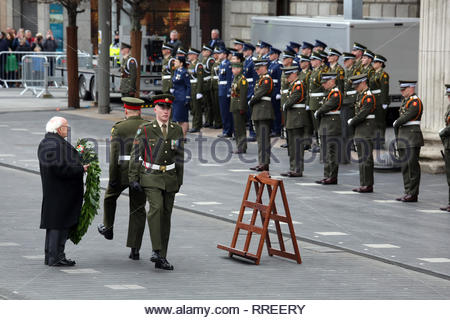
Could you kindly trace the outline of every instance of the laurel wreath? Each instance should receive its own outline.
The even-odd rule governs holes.
[[[82,238],[86,233],[94,218],[98,213],[100,197],[100,180],[101,170],[99,163],[98,156],[94,147],[87,139],[78,139],[76,148],[81,157],[81,161],[83,165],[90,164],[88,168],[85,184],[85,190],[83,198],[83,204],[78,224],[71,232],[69,238],[74,244],[78,244]]]

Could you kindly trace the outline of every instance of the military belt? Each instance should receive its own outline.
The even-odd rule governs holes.
[[[278,83],[278,79],[273,79],[273,83]]]
[[[327,115],[334,115],[342,113],[339,111],[331,111],[324,114]]]
[[[118,158],[119,161],[128,161],[132,158],[129,158],[132,156],[128,155],[120,155]]]
[[[252,83],[254,79],[252,78],[250,78],[246,80],[250,83]]]
[[[171,79],[171,75],[163,75],[162,78],[163,80],[170,79]]]
[[[375,90],[371,90],[372,93],[375,94],[381,93],[381,89],[377,89]]]
[[[211,76],[206,76],[208,77],[204,77],[203,80],[206,81],[211,79]]]
[[[217,76],[213,76],[214,81],[215,80],[218,80],[219,77]]]
[[[292,108],[306,108],[306,105],[304,104],[296,104],[292,105]]]
[[[268,97],[264,96],[260,99],[266,101],[271,101],[271,97]]]
[[[347,96],[356,94],[358,92],[355,90],[351,90],[353,91],[347,91],[346,94]]]
[[[366,115],[366,119],[375,119],[375,115],[373,114],[371,114],[367,116]]]
[[[218,84],[221,85],[225,85],[229,82],[225,80],[226,81],[219,81]]]
[[[192,79],[191,78],[190,83],[197,83],[197,79]]]
[[[420,125],[421,121],[409,121],[404,124],[402,125],[405,126],[416,125]]]
[[[153,164],[143,161],[142,164],[146,169],[158,170],[163,172],[168,171],[175,169],[175,164],[173,163],[169,165],[161,165]]]
[[[285,94],[289,92],[289,89],[285,89],[281,91],[281,93]]]
[[[325,93],[323,92],[320,92],[316,93],[310,93],[309,96],[312,97],[321,97],[325,96]]]

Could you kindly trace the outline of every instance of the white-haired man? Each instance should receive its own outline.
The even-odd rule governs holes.
[[[77,225],[81,210],[83,198],[83,175],[86,171],[89,165],[82,165],[80,156],[75,148],[68,142],[64,139],[68,136],[68,130],[69,126],[67,120],[61,117],[53,117],[48,122],[46,126],[46,135],[39,145],[38,154],[43,191],[40,229],[46,229],[45,252],[45,264],[52,266],[71,266],[75,265],[75,261],[66,259],[64,251],[66,241],[68,238],[70,229]]]

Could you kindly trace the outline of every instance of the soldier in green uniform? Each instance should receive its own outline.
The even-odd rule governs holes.
[[[280,174],[283,176],[292,177],[302,177],[304,168],[304,155],[305,145],[310,144],[312,126],[311,119],[304,102],[305,93],[306,91],[304,83],[300,79],[298,66],[290,66],[282,69],[287,78],[289,85],[287,96],[284,101],[282,107],[285,112],[286,118],[285,124],[287,132],[289,161],[290,161],[289,171]]]
[[[326,72],[324,67],[323,62],[322,56],[318,52],[314,51],[310,56],[312,69],[309,79],[308,88],[308,94],[306,102],[306,108],[312,113],[318,110],[325,95],[324,90],[321,84],[321,79],[322,73]],[[316,140],[312,147],[312,152],[320,152],[318,132],[319,126],[318,120],[312,116]]]
[[[232,153],[237,154],[246,153],[247,148],[246,129],[246,116],[248,109],[247,96],[248,86],[248,82],[243,73],[243,64],[240,62],[236,62],[231,64],[232,72],[234,76],[233,81],[231,87],[231,94],[230,111],[233,115],[234,132],[236,143],[237,149]]]
[[[191,78],[191,111],[193,116],[192,123],[192,128],[188,132],[192,133],[199,132],[203,124],[202,115],[202,107],[203,91],[204,66],[199,62],[198,57],[201,51],[191,48],[190,48],[188,52],[188,59],[190,63],[188,69],[189,74]]]
[[[150,206],[148,214],[148,220],[153,251],[151,261],[155,263],[155,268],[173,270],[173,266],[166,260],[170,232],[171,218],[175,195],[179,190],[183,182],[183,167],[184,157],[182,128],[169,120],[174,96],[163,94],[152,97],[151,103],[155,109],[156,119],[150,123],[141,126],[136,133],[131,154],[129,176],[130,186],[133,190],[144,191]]]
[[[373,140],[376,126],[375,119],[375,115],[376,103],[372,93],[370,91],[368,85],[368,79],[366,74],[361,74],[350,78],[354,89],[358,92],[355,105],[355,116],[348,120],[348,125],[354,127],[354,139],[358,155],[360,179],[360,187],[353,189],[354,192],[365,193],[369,193],[373,192],[374,176],[373,165],[374,167],[373,154]]]
[[[218,129],[222,128],[222,121],[220,112],[219,99],[219,94],[218,96],[219,88],[219,69],[221,62],[219,59],[219,49],[215,47],[213,54],[215,61],[211,68],[211,98],[213,117],[214,121],[212,126],[214,129]]]
[[[396,199],[397,201],[408,202],[417,202],[418,198],[421,172],[419,161],[420,150],[424,143],[423,136],[421,131],[420,124],[423,111],[423,103],[415,93],[416,81],[404,81],[399,81],[401,93],[403,97],[402,104],[400,108],[399,117],[394,121],[393,125],[396,136],[396,141],[399,158],[401,165],[401,171],[403,176],[405,195]]]
[[[173,47],[169,44],[165,43],[162,46],[163,61],[162,62],[162,92],[165,93],[169,93],[172,86],[173,68],[174,60],[175,60],[172,56]]]
[[[269,59],[259,59],[255,61],[255,70],[259,76],[259,80],[255,85],[253,96],[249,102],[249,106],[252,107],[252,121],[254,122],[257,139],[258,149],[258,160],[259,164],[257,166],[250,168],[251,170],[262,171],[269,171],[270,156],[271,152],[270,135],[270,129],[272,121],[275,117],[273,107],[272,108],[271,96],[273,88],[273,81],[268,72]]]
[[[341,163],[349,163],[351,158],[351,150],[354,149],[354,144],[352,140],[353,134],[353,127],[349,126],[347,122],[350,118],[354,117],[355,113],[355,104],[357,95],[357,91],[353,87],[350,78],[360,74],[355,62],[355,56],[353,53],[345,52],[343,53],[345,77],[344,82],[344,90],[343,94],[344,98],[343,103],[341,110],[342,130],[343,134],[342,135],[343,146],[342,151],[342,159]]]
[[[386,117],[387,109],[390,103],[389,90],[389,76],[384,70],[386,60],[387,59],[380,55],[375,55],[373,62],[374,71],[373,77],[369,81],[369,86],[371,90],[375,97],[377,105],[376,114],[376,120],[378,129],[375,146],[376,149],[383,149],[385,144]]]
[[[283,56],[282,65],[283,63],[282,74],[280,80],[280,92],[281,96],[280,101],[280,105],[283,106],[286,101],[289,91],[290,83],[287,78],[288,78],[287,74],[283,70],[283,68],[287,68],[293,66],[296,53],[292,50],[288,48],[283,51]],[[286,129],[285,123],[286,121],[286,110],[283,110],[281,123],[282,125],[282,137],[288,137],[283,133]],[[288,140],[286,143],[281,145],[282,148],[288,148]],[[296,65],[297,69],[298,67],[297,63]]]
[[[368,78],[369,84],[369,89],[370,87],[370,83],[375,73],[375,71],[372,65],[372,62],[374,58],[375,54],[369,50],[365,50],[362,56],[359,70],[361,74],[366,74]]]
[[[113,228],[115,217],[117,199],[125,189],[129,187],[128,175],[130,155],[134,137],[139,126],[148,122],[141,117],[141,107],[145,102],[140,99],[128,97],[122,99],[125,110],[125,120],[117,122],[112,128],[111,133],[111,143],[109,165],[109,182],[105,193],[104,202],[104,211],[103,224],[98,225],[98,230],[107,240],[113,240]],[[141,246],[143,233],[144,233],[146,216],[145,207],[146,200],[143,192],[129,189],[129,210],[130,210],[127,246],[131,248],[130,258],[134,260],[139,260],[139,250]]]
[[[138,68],[136,59],[130,56],[130,52],[131,46],[125,43],[121,43],[121,53],[123,58],[121,64],[120,71],[121,75],[120,90],[122,97],[134,97],[136,93],[137,67]]]
[[[204,67],[203,72],[204,70],[203,84],[204,88],[203,93],[204,97],[203,102],[204,102],[205,122],[203,125],[205,128],[213,126],[214,118],[214,114],[212,104],[211,79],[212,73],[212,69],[215,62],[215,59],[211,56],[214,49],[207,45],[202,46],[202,60],[201,62]]]
[[[310,57],[302,54],[303,55],[299,55],[299,61],[301,73],[300,71],[299,75],[299,79],[302,83],[304,87],[305,91],[305,95],[304,99],[305,103],[309,100],[309,79],[311,74],[311,70]],[[304,130],[309,132],[313,132],[313,126],[312,119],[310,116],[311,120],[308,125],[310,126],[309,128]],[[305,149],[307,150],[311,148],[311,143],[305,145]],[[307,111],[308,114],[310,114],[310,111]]]
[[[320,108],[315,112],[314,117],[319,120],[319,133],[321,137],[322,145],[322,153],[324,161],[324,177],[322,180],[316,181],[316,183],[326,185],[337,184],[338,171],[339,167],[339,160],[341,140],[341,127],[340,110],[343,99],[342,94],[337,85],[338,74],[333,72],[334,73],[323,73],[321,81],[327,96]]]
[[[445,149],[444,157],[446,170],[447,181],[449,188],[449,196],[448,205],[439,209],[445,211],[450,212],[450,88],[450,84],[446,84],[446,94],[449,100],[449,104],[447,107],[447,111],[445,114],[444,119],[445,127],[439,131],[439,135],[442,141],[443,145]]]
[[[356,42],[355,41],[351,52],[354,56],[355,54],[355,68],[359,70],[361,65],[361,59],[364,52],[367,48],[367,47],[359,43]],[[361,72],[360,73],[361,75]]]
[[[342,94],[344,91],[345,72],[342,66],[338,63],[339,57],[343,54],[337,50],[333,48],[330,48],[329,51],[328,56],[329,68],[328,72],[337,74],[336,83],[339,90]]]

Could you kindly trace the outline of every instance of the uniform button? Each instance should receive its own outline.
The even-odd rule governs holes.
[[[167,163],[166,159],[164,162],[165,163]]]
[[[168,142],[169,141],[165,141],[166,145]]]
[[[167,150],[164,152],[167,153]]]

